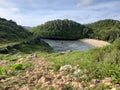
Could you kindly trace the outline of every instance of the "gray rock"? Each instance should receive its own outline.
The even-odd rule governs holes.
[[[75,70],[73,74],[75,75],[79,75],[82,71],[81,69],[76,69],[78,70]]]
[[[14,55],[19,58],[23,57],[22,56],[18,54]]]
[[[15,73],[11,70],[8,70],[7,73],[8,74],[12,74]]]
[[[28,59],[32,59],[37,57],[37,56],[34,52],[32,55],[31,53],[28,57]]]
[[[72,66],[70,65],[65,65],[60,67],[60,71],[72,70],[70,69],[72,69]]]

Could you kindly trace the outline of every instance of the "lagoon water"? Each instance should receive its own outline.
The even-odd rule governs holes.
[[[62,51],[73,50],[71,51],[77,50],[82,51],[92,48],[96,47],[95,46],[82,42],[79,40],[73,40],[75,41],[71,40],[56,40],[46,39],[42,39],[51,46],[55,51],[59,51],[64,52]]]

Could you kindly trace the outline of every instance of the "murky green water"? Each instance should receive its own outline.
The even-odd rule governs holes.
[[[52,47],[54,47],[52,48],[56,51],[62,51],[73,50],[71,51],[75,50],[79,50],[82,51],[92,48],[96,47],[95,46],[82,42],[79,40],[69,41],[71,40],[54,40],[46,39],[42,39],[47,43]]]

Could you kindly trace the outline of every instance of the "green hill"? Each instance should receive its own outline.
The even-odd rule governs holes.
[[[71,20],[66,20],[68,19],[63,20],[59,20],[59,19],[57,20],[49,21],[44,24],[38,26],[31,29],[31,30],[34,34],[35,35],[45,38],[56,39],[74,39],[85,38],[89,37],[89,35],[91,32],[91,30],[85,27],[85,26]]]
[[[108,19],[98,21],[90,24],[82,25],[78,23],[71,20],[66,20],[68,19],[63,20],[59,20],[59,19],[57,20],[49,21],[44,24],[38,26],[31,29],[31,32],[33,32],[35,36],[39,36],[44,38],[57,39],[76,39],[87,38],[91,38],[107,41],[112,42],[119,37],[120,37],[120,21],[116,20]]]
[[[28,38],[29,35],[30,37],[31,33],[26,30],[21,26],[16,24],[15,22],[11,20],[7,20],[2,18],[0,18],[0,43],[11,42],[16,42],[17,40],[17,42],[22,40]]]
[[[91,35],[92,38],[97,39],[103,40],[107,41],[112,42],[117,38],[120,37],[120,21],[116,20],[108,19],[104,20],[102,20],[89,24],[85,25],[88,27],[92,29],[93,31],[93,33]]]

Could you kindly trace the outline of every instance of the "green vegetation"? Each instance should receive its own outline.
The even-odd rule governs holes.
[[[9,54],[0,54],[0,60],[3,60],[14,61],[18,59],[20,58],[15,55]]]
[[[120,21],[116,20],[108,19],[104,20],[101,20],[94,23],[89,24],[85,25],[93,30],[93,33],[91,34],[91,38],[98,39],[106,41],[112,42],[118,38],[119,36],[120,38]]]
[[[81,78],[81,76],[83,75],[82,73],[79,77],[78,75],[78,79],[79,81],[86,80],[87,82],[94,78],[98,79],[102,79],[106,77],[110,77],[115,78],[113,79],[117,82],[119,82],[120,78],[120,55],[119,57],[120,52],[119,47],[120,43],[120,39],[117,39],[114,43],[113,45],[106,46],[102,48],[96,48],[88,50],[83,52],[77,51],[71,52],[67,52],[63,53],[61,52],[49,54],[46,57],[47,59],[53,62],[54,62],[54,64],[55,70],[59,70],[60,67],[66,65],[72,65],[74,66],[79,65],[79,68],[82,70],[86,72],[87,73],[83,73],[88,77]]]
[[[94,23],[83,25],[80,24],[71,20],[70,20],[64,19],[66,20],[57,20],[49,21],[44,24],[38,26],[31,29],[31,32],[33,32],[35,36],[44,37],[42,38],[58,39],[76,39],[87,38],[91,38],[107,41],[112,42],[119,37],[120,37],[120,21],[110,19],[102,20],[98,21]]]
[[[31,34],[31,33],[26,30],[21,26],[16,24],[15,22],[11,20],[7,20],[2,18],[0,18],[0,44],[10,43],[17,42],[18,42],[27,38],[32,35]]]
[[[71,20],[70,20],[64,19],[66,20],[57,20],[49,21],[44,24],[38,26],[31,29],[31,32],[33,32],[35,36],[43,37],[44,38],[59,39],[76,39],[85,38],[89,37],[89,35],[91,32],[91,30],[85,27],[85,26]]]
[[[5,68],[4,67],[0,67],[0,73],[1,75],[4,71],[5,73]]]
[[[16,70],[23,70],[23,65],[21,64],[15,64],[11,66],[13,67],[12,68]]]
[[[9,52],[14,53],[20,52],[24,54],[30,54],[36,52],[45,52],[49,53],[53,52],[53,49],[46,43],[42,40],[38,40],[34,39],[26,42],[21,43],[17,48],[13,48],[9,50]]]
[[[32,70],[34,70],[33,64],[34,60],[27,57],[32,53],[36,53],[37,54],[37,58],[43,58],[44,56],[44,60],[42,61],[48,61],[53,63],[52,68],[53,66],[56,71],[56,73],[59,72],[60,67],[66,65],[72,65],[74,68],[77,64],[78,67],[76,68],[81,70],[81,72],[75,77],[77,77],[76,81],[79,82],[86,81],[84,82],[88,83],[93,79],[97,79],[101,80],[105,78],[106,77],[111,77],[113,81],[113,85],[119,83],[120,79],[120,61],[119,63],[120,58],[119,56],[120,50],[119,52],[120,39],[118,39],[111,45],[100,48],[96,48],[88,50],[83,52],[83,51],[65,52],[66,53],[60,52],[54,52],[51,47],[50,47],[41,40],[36,42],[33,40],[27,43],[24,43],[19,46],[19,48],[15,48],[11,49],[11,58],[15,57],[17,53],[17,55],[21,55],[21,57],[14,61],[8,60],[6,61],[9,61],[9,65],[8,63],[1,66],[0,69],[0,73],[2,74],[10,70],[14,71],[13,72],[7,75],[10,77],[11,76],[19,75],[23,76],[25,75],[25,71],[29,69]],[[112,87],[112,86],[104,84],[101,84],[93,88],[96,89],[107,89]],[[66,74],[73,74],[73,72],[77,69],[73,69],[69,71],[65,71]],[[70,89],[71,90],[74,88],[71,84],[66,84],[66,88]],[[36,86],[37,88],[41,88],[42,84],[40,83],[36,84],[41,86]],[[3,57],[3,61],[6,56],[7,58],[7,55]],[[46,68],[45,70],[49,67],[47,66],[43,67]],[[39,69],[43,66],[38,66],[40,67],[36,69]],[[19,62],[19,60],[21,61],[21,63],[17,63]],[[22,84],[22,81],[18,82],[20,83],[21,82]],[[34,77],[32,80],[36,77],[32,76]],[[8,82],[11,83],[12,85],[12,82]],[[22,58],[24,59],[20,60]],[[36,87],[32,88],[35,89],[35,88]],[[40,75],[42,74],[37,74]],[[53,88],[55,87],[50,87]],[[8,57],[7,59],[9,59]],[[39,59],[38,60],[39,62]]]
[[[35,54],[39,53],[38,54],[44,55],[48,53],[52,53],[53,51],[53,50],[49,45],[44,42],[45,41],[39,40],[34,39],[26,42],[21,43],[19,46],[18,46],[14,48],[9,49],[9,54],[0,54],[0,59],[1,65],[0,70],[0,74],[3,74],[3,72],[8,72],[10,70],[25,70],[27,68],[31,67],[32,65],[31,61],[28,60],[33,58],[32,57],[31,55],[35,53]],[[15,72],[18,74],[20,73]],[[17,74],[12,74],[15,75]],[[34,57],[36,57],[35,55]],[[9,77],[9,74],[8,75]]]
[[[29,62],[24,63],[26,62],[23,63],[21,63],[13,64],[12,67],[13,69],[18,70],[23,70],[33,65]]]

